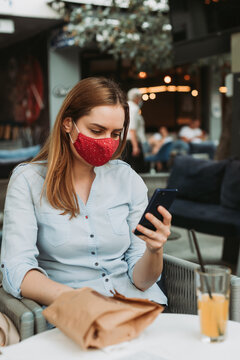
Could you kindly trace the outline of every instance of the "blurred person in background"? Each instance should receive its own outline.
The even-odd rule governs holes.
[[[145,133],[145,125],[143,116],[141,114],[142,99],[142,95],[138,88],[133,88],[128,91],[127,96],[128,96],[129,114],[130,121],[129,126],[127,137],[126,151],[124,156],[124,160],[131,165],[132,168],[138,173],[142,173],[147,171],[147,166],[144,160],[144,153],[148,151],[148,144]]]
[[[201,123],[199,119],[191,119],[191,121],[189,125],[181,128],[179,134],[179,139],[185,143],[188,147],[188,153],[193,154],[205,154],[211,159],[213,159],[216,151],[216,146],[213,141],[211,141],[207,140],[207,133],[200,128]]]
[[[190,124],[186,126],[184,126],[180,129],[179,136],[180,139],[187,143],[200,143],[206,139],[206,134],[200,127],[201,124],[199,119],[191,119]]]
[[[162,146],[163,145],[169,142],[173,141],[173,137],[169,135],[168,129],[164,126],[161,126],[158,131],[159,132],[154,133],[148,140],[148,142],[151,148],[151,152],[152,154],[156,154],[160,149]]]

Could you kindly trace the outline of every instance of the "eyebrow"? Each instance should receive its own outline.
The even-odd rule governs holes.
[[[107,128],[103,126],[96,123],[90,123],[90,125],[93,125],[98,127],[102,129],[103,130],[107,130]],[[118,129],[114,129],[114,131],[121,131],[124,129],[122,128]]]

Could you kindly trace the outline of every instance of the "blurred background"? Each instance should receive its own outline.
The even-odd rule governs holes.
[[[89,1],[0,0],[0,79],[1,83],[0,94],[1,111],[0,116],[0,149],[13,149],[30,147],[43,143],[54,121],[64,97],[72,86],[81,79],[90,76],[107,76],[115,79],[127,93],[130,88],[137,87],[142,91],[144,103],[141,110],[145,121],[146,132],[150,134],[158,130],[159,126],[166,126],[170,132],[177,133],[182,126],[188,124],[191,118],[200,118],[202,130],[208,134],[208,138],[221,146],[217,154],[218,159],[240,155],[239,133],[240,129],[240,106],[238,101],[240,90],[239,74],[240,70],[240,2],[236,0],[185,0],[113,1],[109,0]]]

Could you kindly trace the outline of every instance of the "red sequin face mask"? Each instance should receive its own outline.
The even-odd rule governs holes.
[[[117,149],[119,144],[119,139],[115,140],[111,138],[105,138],[97,139],[83,135],[84,134],[80,133],[74,121],[75,126],[78,133],[78,136],[75,142],[72,139],[70,134],[70,138],[76,150],[81,157],[87,162],[93,166],[101,166],[105,164],[110,160]]]

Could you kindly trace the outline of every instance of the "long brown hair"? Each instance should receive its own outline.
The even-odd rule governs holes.
[[[40,152],[31,162],[37,162],[45,160],[47,163],[47,171],[42,193],[45,192],[47,198],[50,204],[55,208],[63,211],[62,214],[70,214],[70,218],[77,216],[80,212],[76,193],[73,186],[72,177],[72,173],[73,155],[70,146],[69,138],[63,127],[63,121],[66,117],[70,117],[75,121],[81,117],[88,114],[95,106],[112,105],[121,105],[125,113],[124,130],[118,148],[112,158],[115,159],[120,156],[125,146],[127,133],[129,124],[129,110],[125,95],[116,83],[110,79],[90,77],[80,81],[74,87],[68,94],[65,99],[56,118],[55,124],[51,133],[45,144]]]

